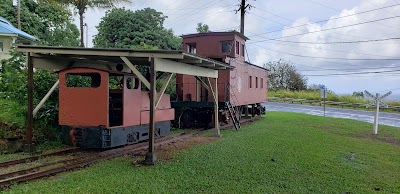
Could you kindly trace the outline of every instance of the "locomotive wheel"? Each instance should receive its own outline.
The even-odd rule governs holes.
[[[182,126],[185,128],[193,128],[194,124],[194,118],[195,114],[193,110],[189,109],[186,109],[183,113],[181,123],[182,121]]]

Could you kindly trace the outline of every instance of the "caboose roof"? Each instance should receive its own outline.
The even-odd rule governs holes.
[[[248,40],[250,39],[239,32],[235,31],[231,31],[233,32],[209,32],[201,33],[189,34],[183,35],[180,37],[185,38],[201,37],[206,36],[217,36],[232,35],[236,35],[240,37],[244,40]]]

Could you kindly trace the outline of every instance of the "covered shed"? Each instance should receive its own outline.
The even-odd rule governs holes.
[[[53,86],[37,106],[33,108],[33,94],[34,82],[33,78],[34,68],[58,71],[73,67],[84,67],[116,71],[130,73],[134,74],[150,91],[150,109],[149,116],[150,120],[149,133],[149,149],[145,161],[151,164],[155,162],[156,158],[154,147],[155,115],[155,110],[161,97],[164,93],[170,79],[165,82],[159,91],[156,91],[156,72],[166,72],[170,78],[174,74],[192,75],[206,80],[205,84],[213,95],[215,127],[213,132],[215,136],[220,136],[218,117],[218,88],[217,84],[210,84],[212,82],[217,83],[218,77],[218,70],[229,70],[233,68],[227,64],[210,59],[179,51],[163,50],[143,50],[121,49],[80,48],[72,47],[54,47],[40,46],[18,45],[17,51],[26,53],[27,57],[28,77],[28,123],[26,133],[28,144],[32,150],[32,136],[33,120],[34,116],[44,104],[51,94],[58,86],[59,79]],[[149,80],[136,69],[140,65],[150,67],[150,78]]]

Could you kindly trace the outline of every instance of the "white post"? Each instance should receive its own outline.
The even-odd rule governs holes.
[[[380,103],[379,100],[379,95],[377,92],[376,97],[376,102],[377,100],[376,105],[375,115],[374,122],[373,133],[376,134],[378,133],[378,126],[379,110]]]

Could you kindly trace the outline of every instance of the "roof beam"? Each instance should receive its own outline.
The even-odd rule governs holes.
[[[155,58],[156,67],[156,71],[160,71],[165,72],[180,74],[191,75],[205,77],[217,78],[218,76],[218,71],[213,69],[209,69],[202,67],[190,65],[187,65],[187,64],[160,58]]]
[[[82,56],[80,55],[101,56],[116,56],[121,57],[119,56],[128,57],[156,57],[165,58],[182,59],[183,55],[180,53],[156,53],[149,51],[151,52],[137,52],[126,50],[128,51],[116,50],[101,50],[79,49],[75,49],[67,48],[63,49],[62,47],[58,48],[49,48],[39,47],[33,48],[21,47],[17,47],[16,51],[23,52],[41,53],[48,54],[64,54],[75,55]]]

